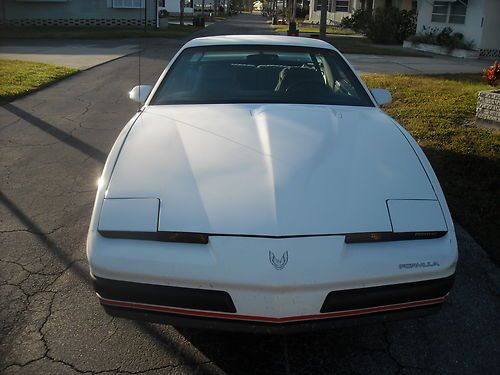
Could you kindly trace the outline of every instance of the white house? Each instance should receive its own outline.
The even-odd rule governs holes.
[[[158,8],[161,12],[161,10],[165,10],[169,12],[170,14],[174,14],[176,15],[180,13],[180,1],[178,0],[158,0]],[[185,1],[184,13],[187,15],[192,15],[193,13],[193,9],[190,5],[192,4],[188,1]]]
[[[459,32],[463,34],[465,40],[473,41],[475,48],[479,50],[480,56],[489,57],[500,57],[500,0],[442,0],[438,1],[428,0],[418,0],[418,10],[417,33],[424,31],[424,29],[434,28],[441,29],[445,27],[449,27],[455,32]]]
[[[158,4],[159,10],[165,10],[172,14],[177,15],[180,13],[180,0],[158,0]],[[192,15],[194,11],[200,12],[202,8],[202,0],[185,0],[184,14],[188,15]],[[205,12],[210,12],[214,11],[214,6],[215,0],[205,0],[204,8],[205,6]]]
[[[328,0],[328,4],[327,19],[329,24],[340,22],[344,17],[349,16],[357,9],[373,9],[383,7],[392,6],[400,9],[411,10],[416,10],[417,6],[417,0]],[[321,0],[310,0],[309,19],[311,23],[319,23],[321,10]]]
[[[336,23],[341,21],[343,17],[349,16],[354,10],[361,8],[361,0],[328,0],[327,23]],[[309,22],[314,23],[319,23],[320,19],[321,7],[321,0],[311,0],[309,7]]]
[[[124,26],[129,27],[147,25],[152,26],[157,25],[156,0],[74,0],[70,1],[62,0],[40,0],[36,1],[30,0],[23,1],[17,0],[0,0],[0,26],[50,26],[73,27],[77,26],[102,27]]]

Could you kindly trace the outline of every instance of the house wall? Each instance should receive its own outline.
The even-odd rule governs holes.
[[[345,17],[350,16],[354,10],[361,8],[361,0],[350,0],[349,5],[349,12],[327,12],[327,24],[331,24],[339,22]],[[316,10],[316,3],[322,0],[311,0],[309,7],[309,22],[316,24],[320,22],[321,12]],[[331,2],[335,0],[331,0],[329,1]]]
[[[348,12],[327,12],[327,20],[331,22],[328,23],[333,23],[340,22],[343,17],[350,16],[355,9],[361,9],[361,0],[351,0],[349,8],[351,10]],[[320,19],[320,11],[315,11],[315,3],[321,0],[311,0],[310,4],[309,19],[311,23],[319,23]],[[392,6],[400,9],[411,10],[412,8],[412,0],[392,0]],[[385,8],[386,0],[373,0],[373,9],[378,8]]]
[[[473,41],[476,48],[480,48],[482,44],[482,38],[483,30],[481,26],[483,18],[485,14],[484,10],[485,0],[469,0],[466,12],[465,20],[465,24],[455,24],[436,22],[431,21],[433,5],[433,0],[418,0],[418,8],[417,33],[430,28],[442,29],[445,27],[450,27],[455,32],[459,32],[464,35],[464,39]],[[495,2],[499,2],[499,0],[492,0]],[[491,16],[489,13],[487,17]]]
[[[341,21],[343,17],[349,16],[352,14],[349,12],[327,12],[327,24],[333,24]],[[310,10],[309,22],[316,24],[320,22],[321,12],[319,11],[314,11]]]
[[[160,1],[159,9],[164,9],[168,11],[169,13],[174,14],[180,14],[180,1],[178,0],[167,0],[164,2],[165,6],[163,6]],[[189,14],[192,15],[193,13],[193,8],[188,6],[185,6],[184,11],[185,14]],[[189,5],[189,1],[185,1],[185,5]]]
[[[412,4],[412,0],[391,0],[391,6],[392,6],[399,9],[411,10]],[[374,0],[373,3],[373,8],[384,8],[386,4],[386,0]]]
[[[144,8],[134,8],[130,9],[116,8],[111,8],[112,0],[79,0],[45,1],[37,1],[1,0],[3,12],[0,19],[0,25],[4,24],[16,26],[42,25],[69,26],[115,26],[119,25],[134,26],[144,25]],[[152,25],[156,25],[156,0],[146,0],[146,5],[148,24]]]
[[[165,9],[170,13],[177,16],[180,12],[180,0],[165,0],[164,2],[160,1],[159,4],[159,9]],[[202,0],[192,0],[194,1],[185,0],[185,4],[184,13],[191,15],[195,12],[200,12],[202,7]],[[204,8],[207,13],[215,10],[215,0],[205,0]],[[194,8],[190,6],[193,4]]]
[[[392,0],[392,6],[397,8],[401,10],[412,10],[412,0]]]
[[[396,8],[403,10],[411,10],[412,8],[412,0],[391,0],[391,5]],[[373,3],[373,8],[384,8],[386,4],[386,0],[374,0]]]
[[[480,45],[481,52],[481,56],[500,57],[500,0],[485,0],[485,7],[483,25],[482,37]]]

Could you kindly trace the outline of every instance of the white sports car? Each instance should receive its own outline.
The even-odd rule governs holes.
[[[110,314],[210,328],[258,331],[292,331],[416,316],[434,311],[442,304],[452,287],[457,259],[457,245],[453,224],[441,187],[425,155],[412,137],[378,107],[392,99],[386,89],[369,90],[338,50],[321,40],[273,36],[220,36],[194,39],[183,46],[164,71],[155,86],[137,86],[130,93],[130,98],[145,104],[123,129],[109,154],[99,185],[88,236],[87,253],[95,289],[102,304]]]

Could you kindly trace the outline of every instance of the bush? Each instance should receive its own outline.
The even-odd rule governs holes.
[[[483,77],[488,84],[492,86],[495,86],[500,83],[500,65],[496,60],[495,62],[492,66],[487,69],[484,70],[484,74]]]
[[[471,41],[466,41],[463,34],[461,33],[454,32],[450,27],[446,27],[442,29],[436,28],[424,28],[422,32],[411,37],[409,39],[413,44],[420,43],[432,44],[447,47],[450,51],[457,48],[462,49],[472,50],[475,44]]]
[[[399,44],[415,33],[416,29],[416,15],[413,11],[399,10],[396,8],[389,7],[385,8],[376,8],[368,24],[366,31],[366,35],[374,42],[386,44]]]
[[[358,9],[353,12],[351,16],[346,17],[342,18],[340,23],[340,27],[343,28],[351,29],[358,32],[365,32],[370,21],[371,17],[369,10],[364,10]]]
[[[299,6],[296,10],[296,18],[299,19],[304,19],[307,15],[308,17],[309,11],[304,8],[299,8]]]

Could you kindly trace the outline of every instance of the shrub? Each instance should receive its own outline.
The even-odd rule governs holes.
[[[413,11],[401,10],[399,16],[399,26],[398,30],[397,39],[399,43],[403,43],[407,38],[415,34],[416,33],[417,19],[417,14]]]
[[[393,7],[387,7],[385,8],[376,8],[373,13],[367,10],[355,10],[351,16],[342,18],[340,25],[343,28],[348,28],[358,32],[362,32],[375,42],[386,44],[396,44],[401,43],[416,32],[416,14],[412,11],[400,10]]]
[[[376,8],[366,30],[366,35],[375,42],[386,44],[399,44],[415,33],[416,29],[416,16],[413,11],[399,10],[393,7],[389,7],[385,8]]]
[[[487,69],[484,70],[484,74],[483,77],[489,85],[494,86],[495,86],[500,83],[500,65],[496,60],[495,62],[492,66]]]
[[[450,51],[457,48],[471,50],[473,49],[474,45],[472,41],[466,41],[462,33],[454,32],[450,27],[446,27],[442,29],[436,28],[424,28],[422,32],[413,36],[408,39],[415,44],[420,43],[432,44],[447,47]]]
[[[358,32],[365,32],[370,21],[371,15],[369,11],[367,10],[358,9],[353,12],[351,16],[346,17],[342,18],[340,23],[340,27],[343,28],[351,29]]]
[[[296,18],[299,19],[304,19],[307,15],[308,17],[309,11],[304,8],[299,8],[299,6],[296,10]]]

